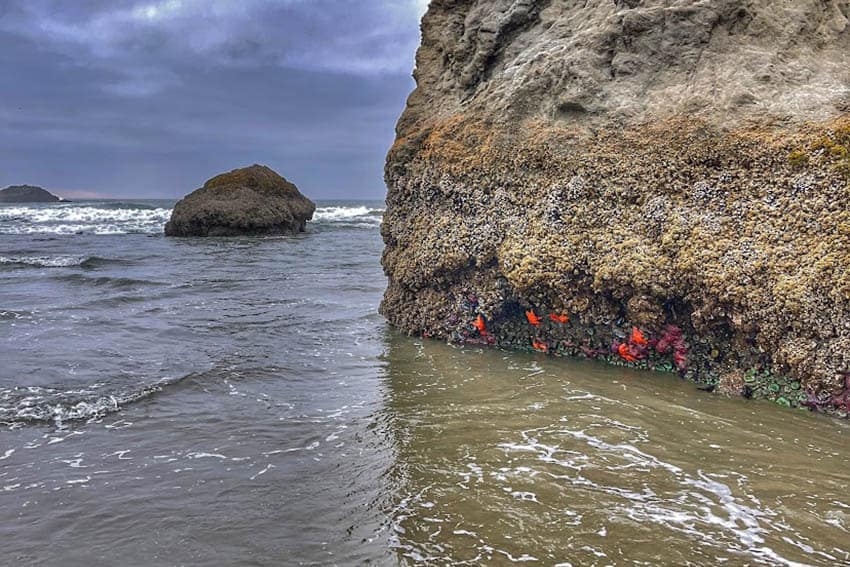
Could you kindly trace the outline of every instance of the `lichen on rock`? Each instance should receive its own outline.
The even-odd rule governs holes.
[[[386,246],[383,263],[390,282],[381,310],[401,330],[463,342],[479,338],[472,323],[482,313],[496,344],[531,349],[546,343],[549,354],[586,356],[658,369],[679,369],[672,351],[627,361],[610,347],[624,342],[634,326],[657,342],[670,326],[681,329],[688,353],[683,375],[731,391],[777,398],[770,389],[743,387],[746,372],[799,384],[802,395],[779,396],[791,406],[816,398],[818,408],[840,411],[850,369],[850,134],[850,72],[844,55],[850,51],[850,2],[842,0],[684,2],[668,0],[598,3],[533,1],[433,0],[422,25],[423,39],[417,58],[417,86],[397,127],[397,139],[387,158],[388,205],[383,230]],[[539,329],[528,325],[522,314],[531,308],[545,321]],[[548,320],[549,313],[568,314],[567,326]],[[473,294],[476,304],[458,300]]]

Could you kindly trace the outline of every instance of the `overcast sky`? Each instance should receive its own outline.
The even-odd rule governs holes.
[[[188,193],[214,174],[254,163],[268,164],[314,198],[383,198],[385,191],[382,178],[383,159],[393,139],[393,127],[414,84],[410,77],[419,36],[419,22],[428,0],[0,0],[0,186],[23,183],[37,184],[67,196],[170,197]]]

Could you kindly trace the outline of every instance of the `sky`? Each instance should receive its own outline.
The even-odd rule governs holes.
[[[395,123],[414,84],[411,78],[421,19],[429,0],[0,0],[0,187],[15,184],[37,184],[65,197],[170,198],[187,194],[218,173],[256,163],[269,165],[314,199],[384,198],[382,171],[385,154],[392,143]]]

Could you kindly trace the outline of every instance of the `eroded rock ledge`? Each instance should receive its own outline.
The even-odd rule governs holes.
[[[383,228],[388,289],[381,310],[393,324],[406,331],[460,342],[494,344],[673,371],[720,390],[841,413],[850,412],[850,70],[844,54],[850,51],[850,1],[639,1],[585,2],[434,0],[423,22],[423,42],[417,57],[417,89],[411,96],[387,162],[388,207]]]

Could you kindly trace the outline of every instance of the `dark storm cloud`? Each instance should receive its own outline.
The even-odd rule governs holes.
[[[410,76],[424,2],[419,0],[364,1],[332,0],[162,0],[146,2],[31,0],[0,0],[0,185],[29,182],[52,187],[121,195],[174,196],[187,192],[215,173],[255,162],[268,163],[315,197],[382,197],[381,172],[384,154],[392,139],[393,125],[412,86]]]

